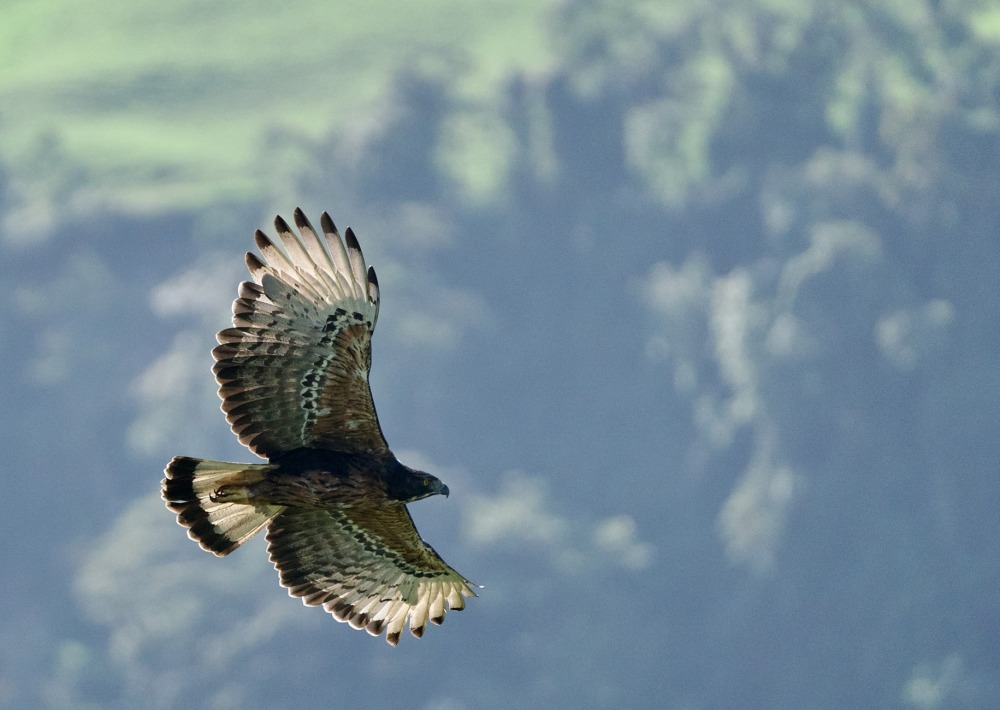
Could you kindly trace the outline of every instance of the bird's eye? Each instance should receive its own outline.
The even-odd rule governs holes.
[[[430,479],[426,478],[425,477],[422,481],[424,486],[429,486],[430,482]]]

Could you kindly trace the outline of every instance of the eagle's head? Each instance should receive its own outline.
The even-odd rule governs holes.
[[[434,495],[440,494],[447,497],[449,493],[448,487],[438,478],[428,473],[410,468],[400,463],[397,468],[389,478],[388,483],[388,493],[389,497],[409,503],[418,500]]]

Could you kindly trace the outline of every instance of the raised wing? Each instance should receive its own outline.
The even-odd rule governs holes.
[[[281,584],[311,607],[321,605],[338,620],[377,636],[384,630],[389,644],[396,645],[407,622],[413,636],[422,637],[428,620],[441,625],[447,609],[460,610],[465,607],[465,597],[476,596],[470,582],[450,567],[419,536],[405,505],[401,501],[384,501],[334,509],[288,508],[268,524],[269,556],[279,573]]]
[[[300,209],[293,214],[301,239],[279,215],[274,222],[283,250],[260,230],[255,235],[263,260],[248,252],[246,259],[253,281],[243,283],[233,307],[233,327],[220,332],[213,354],[222,407],[234,432],[246,447],[266,458],[300,447],[325,448],[338,451],[383,453],[388,450],[377,419],[368,381],[371,358],[371,336],[378,317],[379,291],[374,269],[366,268],[363,255],[352,230],[348,228],[343,241],[327,212],[320,218],[325,240],[320,238]]]

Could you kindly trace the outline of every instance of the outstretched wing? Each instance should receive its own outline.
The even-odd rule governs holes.
[[[269,523],[267,534],[269,556],[279,573],[281,584],[310,606],[321,605],[337,619],[377,636],[385,629],[387,642],[396,645],[407,622],[414,637],[422,636],[428,620],[441,625],[448,607],[456,611],[465,608],[465,597],[476,596],[469,581],[450,567],[419,536],[405,505],[400,501],[384,501],[334,509],[288,508]]]
[[[368,380],[371,358],[371,336],[378,317],[379,291],[374,269],[366,268],[362,252],[350,227],[343,241],[327,212],[320,219],[325,240],[320,238],[300,209],[293,214],[301,239],[279,215],[274,222],[283,250],[259,230],[255,238],[264,260],[248,252],[246,259],[253,281],[242,283],[234,306],[233,327],[218,333],[219,346],[213,350],[219,393],[228,420],[240,441],[260,456],[267,457],[304,446],[342,451],[383,453],[388,450],[377,419]]]

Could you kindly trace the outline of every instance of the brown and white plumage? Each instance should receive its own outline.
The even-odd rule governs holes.
[[[427,621],[441,624],[447,608],[462,610],[465,597],[475,596],[471,583],[450,567],[419,536],[405,504],[449,489],[436,478],[400,464],[386,445],[367,384],[371,360],[371,336],[378,317],[379,291],[374,269],[367,267],[353,231],[348,229],[343,240],[326,212],[321,217],[322,238],[298,209],[294,219],[301,238],[279,217],[274,221],[281,247],[259,230],[255,237],[263,259],[248,253],[246,259],[253,281],[241,283],[231,328],[221,331],[213,353],[222,406],[236,436],[268,464],[237,464],[176,457],[167,465],[162,496],[195,541],[217,555],[226,555],[266,526],[269,554],[284,587],[310,605],[321,605],[338,619],[377,636],[383,631],[394,646],[407,624],[414,636],[422,636]]]
[[[465,607],[464,597],[470,592],[467,581],[455,574],[433,550],[412,534],[413,524],[403,502],[388,505],[359,506],[339,510],[290,508],[278,515],[268,528],[269,554],[279,571],[282,585],[311,605],[322,605],[339,620],[378,636],[384,629],[389,643],[396,644],[409,616],[411,632],[422,637],[427,620],[439,624],[443,621],[447,604],[456,611]]]
[[[243,282],[233,308],[234,327],[221,331],[213,355],[217,361],[214,368],[228,421],[243,444],[262,457],[304,446],[337,450],[382,453],[389,451],[379,426],[368,383],[372,335],[379,311],[379,289],[373,268],[367,268],[352,229],[346,231],[346,247],[327,213],[320,218],[329,253],[300,209],[295,211],[295,220],[302,236],[301,241],[279,216],[274,221],[284,252],[259,230],[255,237],[265,261],[248,252],[246,261],[254,282]]]

